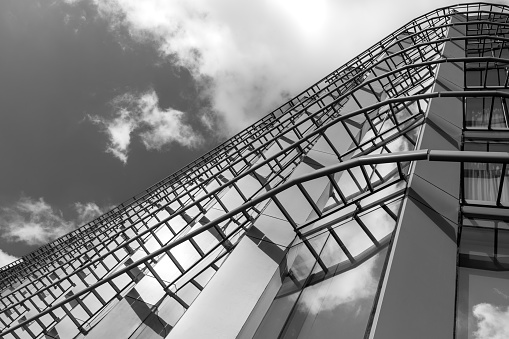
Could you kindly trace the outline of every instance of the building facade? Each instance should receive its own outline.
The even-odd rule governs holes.
[[[438,9],[415,19],[237,135],[169,177],[79,229],[0,269],[0,338],[380,338],[502,338],[509,335],[509,153],[508,105],[509,61],[509,6],[475,3]]]

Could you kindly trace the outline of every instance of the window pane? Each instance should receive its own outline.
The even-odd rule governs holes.
[[[507,282],[509,279],[509,272],[505,271],[492,271],[460,267],[458,277],[458,295],[456,329],[457,339],[498,338],[505,338],[505,334],[504,329],[509,321],[509,285]]]
[[[490,127],[495,128],[506,128],[507,124],[503,106],[502,105],[502,99],[498,97],[496,97],[495,99],[494,97],[494,102],[492,114],[491,119],[491,123]]]
[[[498,194],[500,182],[500,178],[502,174],[502,164],[472,163],[465,163],[464,166],[465,194],[465,199],[487,201],[496,201]]]
[[[491,102],[490,98],[483,98],[478,97],[474,98],[466,98],[466,126],[479,128],[480,127],[487,127],[488,125]]]
[[[463,221],[463,225],[468,226],[484,227],[495,228],[509,229],[509,223],[505,221],[501,220],[480,219],[478,218],[470,218],[464,217]]]
[[[498,204],[499,192],[500,194],[500,201],[503,205],[507,200],[509,203],[509,185],[504,185],[500,191],[501,180],[506,181],[509,176],[509,166],[503,172],[503,164],[473,163],[464,163],[464,198],[470,200],[484,201]],[[504,152],[509,152],[509,145],[507,142],[493,141],[484,141],[468,140],[464,145],[464,151],[471,151]]]
[[[386,251],[385,249],[357,267],[320,282],[305,289],[299,299],[295,308],[290,316],[289,321],[281,336],[283,338],[337,338],[339,333],[345,338],[362,338],[365,333],[367,324],[372,308],[385,257]]]
[[[492,263],[492,259],[494,256],[494,247],[495,233],[494,229],[481,228],[463,227],[462,230],[460,248],[460,266],[478,267]]]
[[[295,260],[278,293],[271,305],[257,331],[254,338],[338,338],[339,332],[343,338],[363,338],[373,306],[387,252],[387,247],[377,248],[371,244],[371,248],[365,251],[358,249],[353,253],[355,262],[349,260],[333,236],[329,235],[324,246],[315,247],[317,251],[321,248],[319,255],[325,265],[329,268],[328,272],[324,272],[302,244],[298,255]],[[354,223],[356,233],[365,235],[360,227]],[[305,274],[298,274],[303,270],[297,269],[305,263]],[[311,263],[315,264],[311,276],[307,276],[311,268]],[[300,259],[302,254],[306,254],[307,260]],[[326,233],[319,237],[325,237]]]
[[[507,338],[505,327],[509,320],[509,286],[507,282],[509,278],[509,230],[498,226],[504,226],[504,222],[493,220],[468,219],[464,218],[464,223],[481,224],[482,228],[463,226],[461,235],[458,280],[458,288],[456,328],[457,339],[500,338]]]
[[[467,128],[507,128],[507,107],[504,99],[497,97],[477,97],[473,98],[466,98],[466,111],[465,109],[466,125]]]

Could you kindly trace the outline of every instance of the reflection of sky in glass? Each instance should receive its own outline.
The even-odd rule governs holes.
[[[474,269],[461,267],[459,273],[458,290],[457,329],[457,339],[504,339],[509,338],[509,285],[507,282],[509,278],[509,272],[498,272]]]
[[[310,253],[302,243],[292,249],[288,257],[296,255],[295,260],[289,260],[290,267],[289,273],[256,333],[255,338],[336,338],[338,333],[344,334],[346,338],[356,338],[364,335],[373,304],[387,250],[378,250],[354,219],[336,226],[333,230],[359,264],[349,270],[351,263],[330,233],[327,232],[308,240],[329,270],[325,278],[322,270]],[[375,237],[379,240],[393,231],[395,222],[382,208],[378,207],[364,214],[360,217],[367,227],[374,230]],[[314,273],[311,284],[301,289],[310,272]],[[399,202],[394,202],[391,207],[396,208]],[[370,257],[367,253],[378,251]]]
[[[306,288],[301,295],[294,312],[282,337],[287,338],[336,338],[339,332],[346,338],[361,338],[364,334],[378,284],[386,252],[385,250],[355,268]]]
[[[507,241],[509,233],[505,227],[505,223],[495,220],[472,219],[465,218],[463,224],[468,225],[472,224],[477,227],[463,226],[459,251],[460,265],[458,279],[457,319],[456,323],[457,339],[494,339],[509,338],[509,286],[507,282],[509,278],[509,271],[507,271]]]

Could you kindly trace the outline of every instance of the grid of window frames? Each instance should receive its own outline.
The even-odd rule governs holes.
[[[362,167],[322,178],[320,184],[296,186],[298,194],[275,196],[238,214],[229,215],[230,212],[287,180],[295,172],[315,171],[325,166],[371,153],[389,153],[415,147],[417,135],[429,100],[425,97],[416,100],[411,97],[430,92],[440,46],[433,42],[442,38],[447,29],[441,27],[449,18],[433,13],[404,27],[327,77],[264,119],[212,152],[186,169],[150,189],[133,202],[127,203],[77,231],[60,239],[3,270],[2,312],[0,319],[6,338],[17,337],[37,338],[44,335],[72,337],[97,330],[102,319],[132,312],[135,322],[127,316],[119,327],[129,329],[129,336],[142,337],[149,331],[165,336],[189,307],[253,223],[270,213],[271,206],[276,206],[293,228],[312,257],[324,267],[338,265],[320,257],[322,250],[317,239],[337,239],[336,247],[341,245],[353,262],[362,262],[367,252],[382,251],[387,245],[388,229],[377,235],[361,219],[380,212],[388,218],[388,224],[394,223],[398,204],[383,198],[375,199],[382,208],[367,204],[365,209],[360,207],[383,188],[390,191],[404,180],[407,164]],[[339,223],[346,222],[341,212],[353,219],[350,224],[373,243],[361,251],[349,248],[331,226],[317,228],[316,219],[332,218]],[[301,211],[310,215],[300,220],[292,208],[297,197],[302,199]],[[172,247],[177,240],[207,224],[207,230]],[[331,196],[318,199],[316,187]],[[359,205],[355,215],[345,211]],[[405,66],[420,63],[424,65],[415,67]],[[228,214],[224,221],[213,223]],[[411,47],[420,43],[425,46]]]
[[[1,270],[0,324],[3,338],[49,338],[104,337],[114,329],[116,334],[128,338],[166,337],[242,239],[253,241],[270,256],[285,260],[281,288],[254,336],[288,338],[325,337],[321,323],[339,326],[353,337],[364,336],[374,307],[401,201],[405,193],[407,174],[411,165],[407,161],[382,164],[355,165],[336,172],[322,172],[325,167],[371,154],[384,154],[415,149],[429,100],[440,95],[432,92],[437,66],[448,60],[441,55],[452,16],[463,10],[480,11],[464,5],[431,12],[409,23],[253,125],[191,164],[101,217]],[[353,298],[346,288],[352,279],[361,283],[358,296],[362,310],[354,320],[344,311],[341,323],[329,318],[330,300],[347,305]],[[293,230],[296,238],[289,246],[280,246],[267,237],[259,225],[270,216]],[[488,129],[499,128],[500,114],[490,107]],[[331,286],[345,293],[333,296],[328,292]],[[298,179],[314,173],[318,174],[308,181]],[[482,169],[471,168],[473,175]]]
[[[509,291],[507,283],[509,279],[509,182],[509,169],[507,164],[495,163],[490,164],[470,162],[463,164],[463,191],[458,264],[456,324],[456,339],[462,339],[483,337],[489,323],[486,317],[490,316],[495,320],[500,318],[509,306]],[[509,12],[497,10],[497,6],[479,5],[468,5],[466,54],[467,58],[477,58],[476,62],[465,62],[465,85],[467,91],[478,92],[476,96],[466,97],[464,102],[465,112],[464,117],[463,150],[468,151],[499,152],[509,152],[509,116],[507,91],[509,84]],[[482,61],[478,58],[485,58],[491,60]]]

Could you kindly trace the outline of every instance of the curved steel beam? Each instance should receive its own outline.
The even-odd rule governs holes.
[[[424,63],[407,65],[387,73],[359,86],[343,95],[338,99],[341,100],[348,95],[370,83],[374,81],[388,76],[408,68],[413,68],[422,66],[426,66],[427,62]],[[209,153],[217,151],[219,147],[223,147],[228,142],[225,142],[212,151],[203,156],[198,160],[188,165],[170,176],[176,181],[183,173],[198,164],[202,163],[202,161]],[[162,181],[148,188],[142,195],[135,198],[129,203],[125,202],[119,205],[124,208],[128,205],[130,205],[137,201],[143,200],[148,196],[153,193],[151,189],[157,186],[161,186],[167,179],[163,179]],[[435,43],[440,43],[446,41],[443,39],[439,39],[415,45],[403,50],[397,52],[392,55],[396,55],[401,54],[420,46],[425,46]],[[111,217],[116,217],[116,209],[106,213],[98,219],[105,220]],[[381,53],[385,52],[389,48],[399,42],[398,37],[396,37],[396,41],[391,42],[390,44],[383,47]],[[390,57],[384,58],[380,60],[375,64],[363,70],[364,73],[370,70],[377,64],[393,56]],[[446,24],[435,27],[426,28],[425,30],[435,30],[439,28],[447,27],[452,24]],[[353,62],[357,62],[361,60],[355,60],[359,58],[358,56],[357,58],[352,60],[342,67],[340,69],[348,68],[348,65]],[[407,30],[411,28],[410,24],[418,22],[419,18],[412,21],[404,27]],[[300,114],[308,108],[311,104],[311,103],[305,106],[297,113]],[[322,109],[312,114],[308,118],[304,119],[306,121],[313,116],[323,111]],[[8,267],[6,268],[14,266],[18,263],[21,263],[21,260],[6,266]],[[257,148],[263,148],[269,142],[275,140],[273,139],[269,140],[263,145]],[[312,102],[314,104],[318,100],[325,97],[326,95],[319,97]],[[317,93],[318,94],[321,92],[326,91],[324,90],[330,86],[326,86]],[[344,74],[344,76],[356,71],[352,70]],[[420,31],[411,35],[412,36],[419,34],[423,34]],[[316,83],[318,84],[323,81],[330,75]],[[409,39],[409,36],[407,36],[401,40]],[[258,121],[262,123],[265,118],[263,118]],[[307,92],[305,91],[300,94],[297,97]],[[236,136],[242,135],[243,131]],[[436,17],[433,17],[433,19],[439,18],[440,16]],[[80,230],[77,230],[76,233],[80,233]],[[432,12],[439,12],[439,10],[436,10]],[[374,49],[374,45],[372,48],[368,49],[369,50]],[[274,115],[274,111],[269,115]],[[4,269],[0,269],[0,272],[4,271]],[[449,16],[452,14],[448,14],[444,16]],[[97,221],[95,220],[90,223],[90,224]],[[442,60],[441,62],[448,61],[446,60]],[[269,131],[263,134],[266,135]],[[429,64],[435,63],[434,61]],[[394,36],[397,33],[393,33]],[[351,80],[347,82],[354,81],[350,79]],[[295,126],[291,127],[295,129]],[[498,61],[503,61],[501,60],[495,60]],[[249,152],[249,154],[254,152]],[[334,72],[338,72],[338,70]]]
[[[218,150],[218,148],[226,146],[229,141],[226,141],[215,149],[173,174],[169,177],[164,179],[160,182],[149,187],[142,194],[124,202],[118,206],[126,207],[126,206],[143,199],[148,195],[154,192],[150,191],[160,186],[167,181],[170,177],[175,180],[179,178],[185,170],[189,170],[202,163],[205,158]],[[412,23],[416,23],[424,18],[429,19],[427,16],[453,7],[445,7],[430,12],[412,21],[391,35],[393,38],[399,31],[403,31],[413,28]],[[382,52],[399,42],[415,36],[421,34],[421,32],[417,32],[398,40],[394,41],[382,48]],[[360,61],[359,56],[358,58],[353,59],[344,66],[325,77],[316,83],[316,85],[324,81],[329,77],[336,73],[341,69],[348,68],[351,63]],[[445,24],[435,27],[429,27],[421,31],[436,30],[439,28],[450,27],[457,25],[468,24],[466,23],[457,23],[453,24]],[[509,24],[491,22],[484,20],[477,20],[468,23],[481,23],[488,22],[494,25],[504,26]],[[100,217],[102,219],[106,219],[111,216],[115,217],[118,211],[115,209]],[[432,17],[431,19],[435,19],[443,17],[449,17],[456,13],[450,13],[439,16]],[[411,49],[416,47],[430,45],[430,42],[427,42],[411,46]],[[440,43],[449,40],[447,39],[442,39],[438,40],[434,40],[433,43]],[[375,45],[360,55],[362,56],[375,47]],[[418,64],[413,64],[411,65],[406,65],[410,68],[419,66]],[[408,49],[396,52],[395,55],[400,54],[408,50]],[[265,118],[261,118],[257,123],[263,123]],[[343,76],[347,75],[355,71],[352,70],[347,73],[343,74]],[[273,112],[273,113],[287,104],[285,103]],[[365,72],[372,68],[372,66],[363,70]],[[389,73],[393,73],[404,68],[400,68]],[[472,37],[468,37],[468,39],[477,38],[473,35]],[[241,136],[247,129],[239,133]],[[377,64],[386,59],[385,58],[377,62]],[[305,91],[300,94],[297,97],[306,93]],[[11,264],[6,267],[9,267],[15,266]],[[497,37],[501,40],[505,40],[503,38]],[[424,67],[424,62],[420,65]],[[0,272],[5,270],[0,268]],[[388,73],[383,75],[386,76],[390,74]],[[324,87],[320,92],[326,89]],[[501,60],[492,60],[495,61],[503,61]],[[397,35],[395,38],[398,39]]]
[[[129,271],[160,255],[190,239],[204,232],[226,220],[236,215],[247,213],[247,209],[253,207],[259,203],[273,197],[277,194],[287,189],[312,180],[356,167],[369,165],[415,161],[466,162],[501,163],[505,164],[509,163],[509,152],[503,152],[451,151],[433,150],[428,150],[424,150],[410,151],[386,154],[368,155],[353,159],[348,160],[338,164],[321,169],[311,173],[291,180],[282,185],[271,190],[253,199],[224,215],[190,232],[184,236],[166,245],[120,270],[76,293],[72,296],[60,302],[41,312],[37,315],[24,321],[0,334],[5,335],[28,324],[77,298],[78,298]],[[18,305],[19,303],[9,307],[9,309]],[[65,280],[65,277],[59,281]]]

